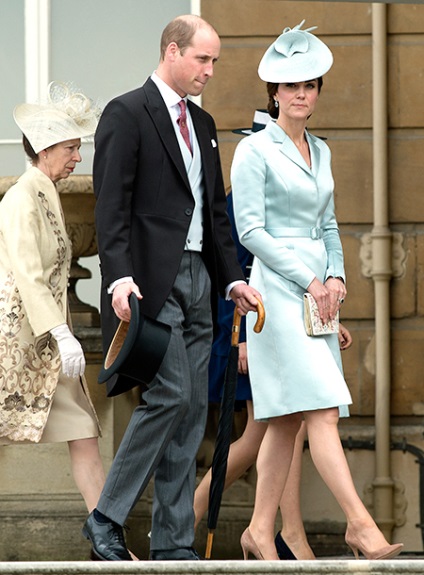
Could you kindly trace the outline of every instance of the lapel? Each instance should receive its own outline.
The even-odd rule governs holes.
[[[155,126],[159,137],[171,160],[175,165],[184,182],[191,192],[187,173],[181,151],[169,113],[158,89],[154,82],[149,78],[143,86],[146,96],[146,102],[145,107]]]
[[[306,137],[309,145],[311,158],[311,170],[315,178],[319,171],[320,161],[320,149],[317,143],[318,141],[316,137],[312,137],[306,129]]]
[[[278,125],[270,122],[266,127],[270,132],[275,142],[280,144],[279,150],[282,153],[309,175],[318,173],[318,171],[320,156],[319,148],[306,130],[306,136],[310,149],[312,169],[309,167],[291,139],[287,135]]]

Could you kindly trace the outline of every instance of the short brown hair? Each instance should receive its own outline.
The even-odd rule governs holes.
[[[166,26],[162,33],[160,45],[160,57],[162,61],[164,59],[166,50],[170,43],[175,42],[178,46],[181,53],[192,44],[193,37],[197,30],[203,27],[208,27],[215,32],[217,31],[207,22],[200,17],[195,15],[185,15],[183,16],[178,16]]]

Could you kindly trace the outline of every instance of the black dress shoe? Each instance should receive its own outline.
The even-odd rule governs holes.
[[[279,530],[275,538],[275,546],[280,560],[295,560],[297,559],[288,546],[282,537]]]
[[[82,531],[83,536],[91,541],[93,548],[93,554],[98,560],[109,561],[133,561],[126,547],[124,538],[123,529],[120,525],[112,521],[105,523],[97,522],[92,512],[87,518]]]
[[[150,556],[151,561],[157,561],[172,560],[176,561],[193,560],[201,560],[199,554],[191,547],[183,547],[185,548],[180,548],[165,550],[159,550],[151,551]]]

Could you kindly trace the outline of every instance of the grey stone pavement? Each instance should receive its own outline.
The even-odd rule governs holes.
[[[424,559],[410,558],[406,555],[392,560],[375,561],[342,559],[322,559],[315,561],[188,561],[177,561],[155,562],[150,561],[130,562],[86,562],[82,561],[30,562],[0,562],[0,574],[50,575],[59,574],[67,575],[114,574],[140,574],[165,575],[202,574],[215,575],[226,574],[231,575],[284,574],[321,575],[361,575],[365,574],[376,575],[411,575],[424,573]]]

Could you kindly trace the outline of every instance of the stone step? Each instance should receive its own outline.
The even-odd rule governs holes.
[[[111,575],[115,574],[124,575],[128,574],[169,575],[197,574],[220,575],[292,574],[313,575],[415,575],[424,573],[424,560],[403,556],[391,560],[375,561],[361,560],[327,559],[315,561],[192,561],[176,561],[154,562],[150,561],[130,562],[95,562],[75,561],[33,562],[0,562],[0,574],[43,575],[87,575],[96,574]]]

